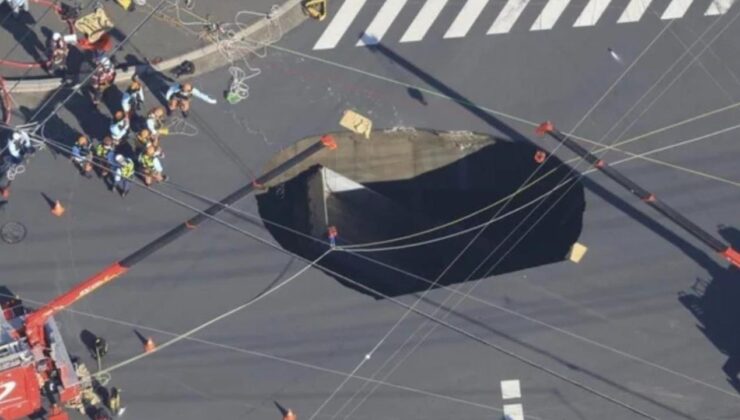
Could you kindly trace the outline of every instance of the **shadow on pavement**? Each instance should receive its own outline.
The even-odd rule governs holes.
[[[728,356],[728,360],[722,370],[728,375],[728,381],[740,393],[740,336],[737,332],[735,320],[740,319],[740,277],[736,268],[722,266],[704,252],[655,221],[654,216],[647,216],[596,183],[584,177],[583,183],[587,189],[613,205],[675,246],[710,273],[710,280],[698,280],[690,292],[679,292],[679,299],[697,318],[700,322],[699,328],[716,347]],[[469,111],[488,123],[494,128],[516,140],[528,140],[506,124],[472,104],[469,100],[383,45],[370,46],[370,51],[377,51],[414,74],[442,93],[452,98]],[[719,233],[728,241],[737,245],[740,238],[740,232],[733,228],[721,227]]]
[[[697,327],[718,350],[727,356],[727,361],[721,368],[726,375],[728,383],[732,385],[736,391],[740,393],[740,335],[737,331],[737,321],[740,317],[740,271],[734,268],[726,269],[716,264],[705,268],[709,271],[710,277],[706,279],[698,278],[688,290],[679,292],[678,299],[696,318],[699,323]],[[736,247],[740,245],[740,232],[737,228],[720,225],[719,232],[722,237]]]
[[[11,34],[16,44],[8,51],[2,53],[7,57],[18,45],[37,63],[41,63],[45,61],[45,47],[31,26],[34,24],[32,16],[28,13],[21,13],[17,19],[7,15],[11,14],[7,7],[0,4],[0,10],[4,11],[0,15],[0,27]]]

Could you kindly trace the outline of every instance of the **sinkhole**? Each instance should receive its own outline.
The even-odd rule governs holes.
[[[430,287],[455,284],[565,260],[581,232],[585,206],[583,186],[565,164],[554,156],[542,163],[535,161],[537,150],[533,145],[471,132],[443,132],[415,129],[397,129],[374,133],[368,140],[351,133],[335,133],[339,149],[323,151],[277,178],[257,198],[260,215],[270,233],[284,249],[313,261],[327,250],[329,229],[335,227],[337,251],[324,257],[318,266],[344,285],[376,298],[420,292]],[[307,138],[276,155],[267,166],[274,167],[312,144],[317,138]]]

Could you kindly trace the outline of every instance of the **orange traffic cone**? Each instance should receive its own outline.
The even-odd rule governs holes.
[[[290,408],[289,408],[284,416],[283,420],[297,420],[297,417]]]
[[[150,336],[146,341],[144,345],[144,351],[147,353],[153,352],[156,348],[156,346],[152,338]]]
[[[65,209],[61,204],[59,200],[56,200],[51,210],[52,214],[58,217],[60,217],[64,214],[65,210]]]

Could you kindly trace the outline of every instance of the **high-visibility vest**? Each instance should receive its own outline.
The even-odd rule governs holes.
[[[95,156],[100,157],[105,157],[110,150],[112,150],[112,147],[107,146],[101,143],[94,145],[93,153],[94,151]]]
[[[142,166],[146,169],[154,169],[154,157],[146,155],[145,153],[141,153],[139,156],[139,161]]]
[[[135,168],[134,163],[131,159],[126,159],[126,161],[121,167],[121,176],[128,179],[133,177]]]

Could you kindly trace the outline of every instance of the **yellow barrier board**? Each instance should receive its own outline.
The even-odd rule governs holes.
[[[132,0],[116,0],[116,1],[124,10],[128,11],[132,10]]]
[[[365,136],[369,140],[372,128],[372,121],[368,118],[361,115],[351,110],[346,110],[343,115],[340,121],[341,126],[351,131]]]
[[[588,249],[587,247],[577,242],[572,246],[569,258],[573,263],[579,263],[583,257],[586,253]]]
[[[98,8],[95,12],[82,17],[75,22],[75,27],[76,31],[86,36],[91,43],[97,42],[103,34],[107,32],[110,29],[114,27],[113,22],[108,17],[103,8]]]

